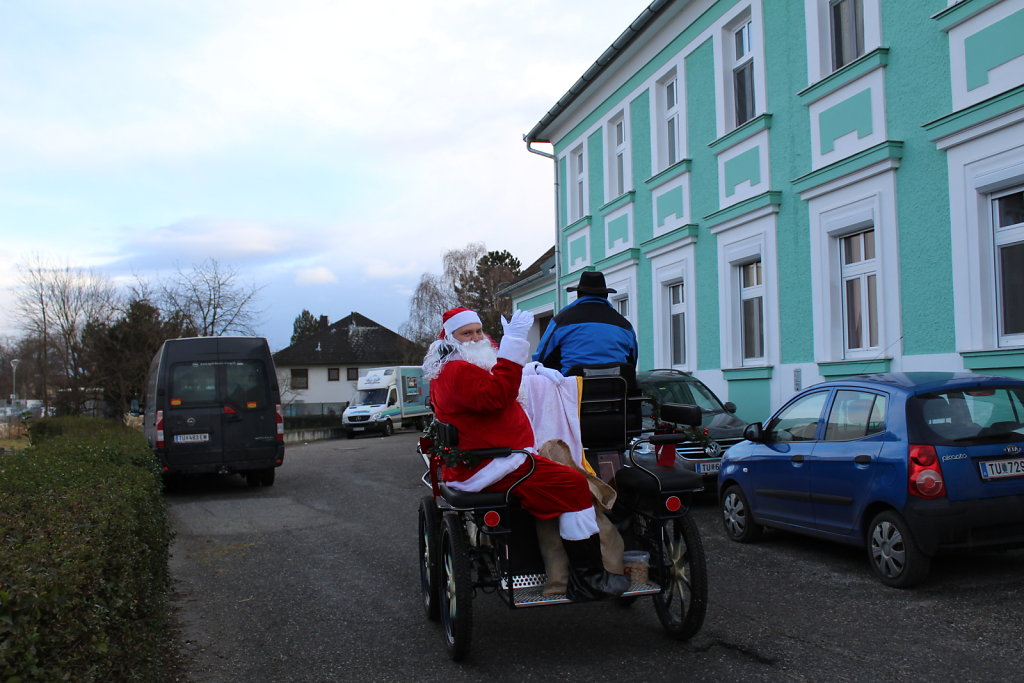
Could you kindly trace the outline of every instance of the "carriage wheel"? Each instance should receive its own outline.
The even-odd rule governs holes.
[[[439,606],[449,655],[454,661],[461,661],[468,653],[471,639],[472,623],[472,603],[473,591],[471,582],[470,561],[465,533],[459,515],[449,514],[444,517],[441,531],[440,596]]]
[[[663,627],[669,635],[678,640],[687,640],[699,631],[704,621],[707,603],[707,574],[703,547],[698,530],[691,516],[688,514],[682,517],[667,520],[661,530],[661,553],[663,564],[656,573],[663,591],[653,596],[655,608]]]
[[[436,621],[440,618],[439,595],[440,578],[439,539],[441,528],[441,514],[432,497],[428,495],[422,498],[419,509],[419,549],[421,586],[424,610],[429,620]]]

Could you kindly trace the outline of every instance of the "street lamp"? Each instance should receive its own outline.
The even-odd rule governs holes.
[[[16,384],[16,374],[17,368],[20,363],[20,359],[14,358],[10,362],[12,369],[12,404],[16,404],[17,397]]]

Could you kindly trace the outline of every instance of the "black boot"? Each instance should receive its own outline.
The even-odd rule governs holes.
[[[589,538],[577,541],[562,539],[568,558],[570,566],[569,578],[566,593],[567,597],[574,602],[588,601],[621,595],[629,588],[630,582],[625,575],[608,573],[603,566],[599,536],[595,534]]]

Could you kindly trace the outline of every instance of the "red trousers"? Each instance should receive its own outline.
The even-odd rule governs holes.
[[[533,458],[535,465],[534,471],[511,492],[521,503],[525,510],[539,519],[549,519],[557,517],[563,513],[585,510],[593,505],[590,489],[584,474],[576,469],[555,462],[538,455]],[[496,492],[506,491],[530,471],[531,462],[528,458],[521,466],[484,490]]]

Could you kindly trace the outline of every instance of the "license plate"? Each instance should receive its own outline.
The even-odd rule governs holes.
[[[710,462],[708,463],[696,463],[696,471],[701,474],[708,473],[717,473],[720,469],[720,462]]]
[[[193,443],[208,442],[210,438],[209,433],[203,433],[199,434],[177,434],[174,438],[175,443]]]
[[[994,479],[1012,477],[1024,476],[1024,458],[1014,458],[1005,460],[985,461],[979,463],[979,464],[982,479]]]
[[[361,431],[365,430],[365,427],[361,426],[357,426],[352,428],[353,431]]]

